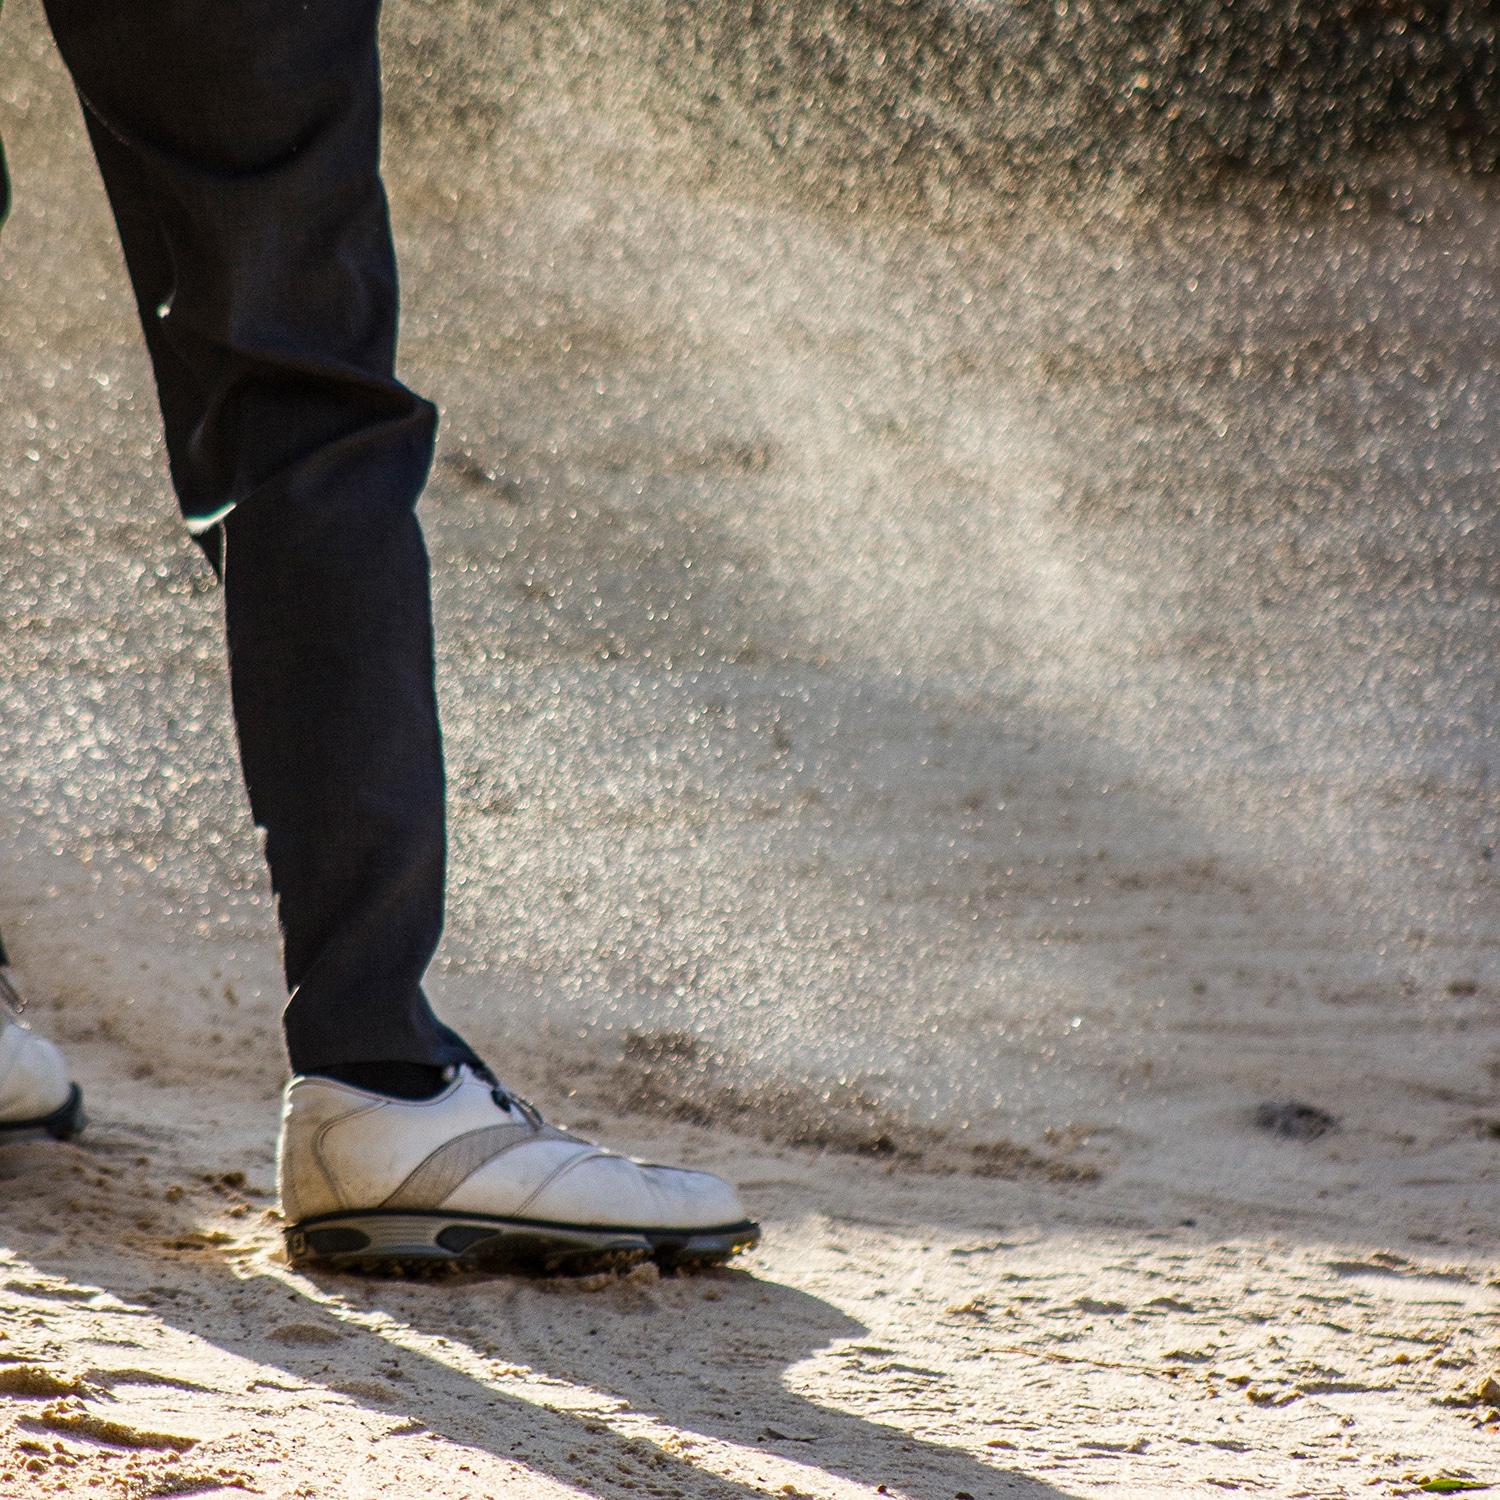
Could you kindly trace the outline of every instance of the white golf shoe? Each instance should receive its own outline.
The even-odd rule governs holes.
[[[556,1272],[631,1264],[653,1256],[665,1267],[718,1265],[761,1238],[732,1185],[711,1173],[646,1164],[620,1156],[544,1122],[533,1107],[462,1066],[443,1090],[428,1101],[395,1099],[318,1076],[295,1076],[285,1090],[278,1161],[279,1187],[289,1256],[294,1264],[316,1263],[371,1270],[447,1262],[477,1267],[515,1265]]]
[[[83,1128],[82,1095],[78,1086],[69,1079],[67,1068],[56,1046],[34,1033],[19,1020],[13,1009],[20,1003],[7,969],[0,967],[0,1145],[21,1140],[48,1137],[67,1140]]]

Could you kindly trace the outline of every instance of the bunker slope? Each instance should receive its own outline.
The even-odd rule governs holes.
[[[438,1007],[554,1118],[647,1156],[707,1163],[736,1177],[768,1231],[761,1251],[717,1278],[407,1284],[295,1276],[279,1261],[270,1194],[281,1004],[270,896],[237,776],[213,578],[176,520],[135,316],[72,96],[34,6],[7,11],[0,119],[18,189],[0,251],[0,600],[0,923],[43,1026],[74,1059],[95,1122],[77,1144],[0,1152],[0,1494],[251,1489],[270,1494],[548,1493],[1061,1495],[1237,1487],[1284,1495],[1410,1492],[1424,1476],[1494,1480],[1497,1087],[1495,872],[1495,195],[1484,180],[1375,160],[1358,200],[1160,204],[1106,182],[1068,202],[1037,190],[982,221],[919,199],[798,181],[752,115],[733,122],[608,13],[392,8],[389,176],[405,278],[404,375],[445,413],[424,519],[434,560],[453,843],[449,933],[431,978]]]

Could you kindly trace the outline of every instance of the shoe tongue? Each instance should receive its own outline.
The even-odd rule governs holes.
[[[506,1099],[510,1097],[509,1093],[488,1070],[480,1071],[467,1064],[460,1064],[449,1068],[448,1073],[450,1080],[456,1079],[462,1086],[482,1088],[486,1091]]]
[[[520,1114],[515,1108],[512,1095],[492,1074],[482,1073],[468,1064],[459,1064],[448,1068],[449,1081],[456,1080],[463,1087],[481,1088],[490,1094],[497,1108],[510,1113]]]

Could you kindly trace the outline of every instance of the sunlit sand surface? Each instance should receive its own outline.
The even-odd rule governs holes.
[[[1441,1471],[1493,1481],[1497,1202],[1495,642],[1498,200],[1485,180],[1376,162],[1358,200],[1164,206],[1121,188],[1019,200],[988,220],[802,184],[697,114],[636,31],[515,11],[475,18],[412,4],[390,11],[388,172],[405,275],[404,375],[445,414],[423,518],[434,560],[453,846],[449,933],[430,984],[440,1009],[551,1115],[644,1155],[709,1163],[741,1180],[768,1239],[731,1274],[687,1281],[373,1283],[295,1276],[277,1261],[268,1187],[282,1055],[271,901],[237,775],[213,579],[176,520],[134,313],[73,100],[34,7],[8,9],[0,120],[18,186],[0,254],[1,925],[45,1027],[75,1058],[96,1125],[74,1146],[1,1152],[0,1494],[236,1487],[284,1495],[449,1494],[1159,1495],[1168,1484],[1324,1495],[1404,1492]],[[1308,1140],[1257,1128],[1256,1108],[1297,1102],[1337,1122]],[[185,1444],[131,1448],[111,1421]]]

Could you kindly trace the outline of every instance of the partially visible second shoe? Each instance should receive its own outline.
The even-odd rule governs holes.
[[[480,1268],[518,1266],[552,1272],[628,1266],[652,1257],[664,1268],[715,1266],[760,1240],[760,1227],[749,1219],[733,1185],[710,1173],[643,1163],[618,1155],[544,1122],[533,1107],[466,1065],[455,1070],[437,1096],[422,1101],[393,1098],[320,1076],[294,1077],[285,1092],[278,1170],[289,1257],[294,1264],[320,1263],[359,1269],[419,1269],[447,1262]]]
[[[54,1044],[32,1032],[18,1017],[20,999],[0,945],[0,1146],[19,1140],[49,1137],[60,1140],[71,1138],[83,1128],[82,1092],[70,1079],[64,1061]]]

